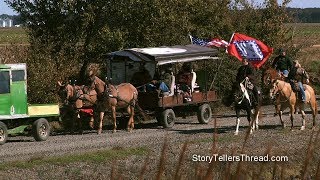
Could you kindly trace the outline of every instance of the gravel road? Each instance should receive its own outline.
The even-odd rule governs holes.
[[[29,160],[33,158],[64,155],[98,150],[103,149],[110,149],[118,147],[124,148],[129,147],[148,147],[151,151],[151,161],[155,166],[158,162],[164,140],[167,136],[169,145],[168,150],[168,161],[168,168],[174,169],[183,143],[187,141],[195,141],[188,148],[187,153],[188,159],[188,163],[192,163],[191,158],[193,154],[209,154],[212,142],[201,140],[213,138],[214,128],[214,121],[204,125],[198,123],[196,117],[189,117],[186,119],[179,119],[172,129],[163,129],[154,122],[138,124],[132,132],[128,132],[124,130],[118,130],[115,134],[110,130],[104,130],[102,134],[98,135],[93,131],[85,131],[83,135],[77,135],[59,134],[51,136],[47,141],[37,142],[31,137],[26,137],[22,136],[16,137],[10,137],[7,143],[1,146],[0,155],[0,162],[5,162],[19,160]],[[288,114],[284,114],[284,119],[287,126],[285,130],[281,129],[278,117],[273,117],[274,110],[272,106],[262,106],[262,117],[260,117],[260,129],[254,133],[248,141],[248,153],[255,154],[263,154],[270,144],[277,150],[274,152],[279,154],[284,153],[290,157],[292,162],[299,161],[303,161],[308,142],[311,132],[311,115],[307,114],[307,128],[304,132],[299,130],[301,115],[295,115],[294,127],[294,131],[289,131],[290,122]],[[215,113],[215,117],[217,124],[218,138],[222,139],[219,141],[218,148],[224,149],[224,151],[229,152],[234,148],[239,148],[242,146],[246,128],[248,123],[245,117],[241,117],[240,132],[238,136],[234,136],[235,126],[235,112],[229,108]],[[134,166],[139,168],[143,165],[144,159],[139,159],[137,164],[137,157],[127,160],[123,168]],[[99,170],[110,172],[111,167]],[[303,152],[303,155],[297,155],[297,152]],[[110,177],[108,172],[104,177]],[[20,176],[13,176],[13,178],[20,178]],[[31,178],[38,177],[34,174]]]

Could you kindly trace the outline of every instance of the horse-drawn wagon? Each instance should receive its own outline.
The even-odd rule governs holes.
[[[0,145],[5,143],[7,141],[8,135],[32,134],[36,141],[45,141],[49,137],[50,133],[50,127],[49,123],[47,119],[59,116],[59,108],[58,104],[36,104],[32,105],[28,104],[27,99],[27,79],[26,64],[20,63],[22,64],[0,64]]]
[[[175,124],[176,117],[183,117],[196,113],[199,122],[206,124],[211,120],[212,112],[209,102],[218,101],[218,94],[216,90],[210,87],[211,83],[208,73],[209,72],[208,65],[216,62],[218,53],[217,49],[210,48],[193,45],[188,45],[184,46],[178,45],[177,46],[148,48],[134,48],[113,52],[109,54],[107,64],[107,76],[112,79],[112,84],[119,84],[125,82],[133,83],[133,81],[137,82],[134,76],[135,72],[143,65],[150,74],[149,76],[153,77],[152,82],[156,79],[157,74],[161,74],[160,71],[169,66],[172,68],[171,77],[171,84],[168,85],[169,92],[163,93],[157,87],[153,90],[149,90],[150,80],[138,80],[141,85],[135,85],[139,91],[138,94],[138,103],[141,108],[150,115],[156,118],[159,123],[164,127],[171,127]],[[187,85],[189,95],[186,99],[185,94],[180,86],[177,72],[181,69],[182,64],[192,64],[190,71],[190,84]],[[198,69],[191,68],[198,63]],[[147,76],[142,75],[143,77],[148,78]]]

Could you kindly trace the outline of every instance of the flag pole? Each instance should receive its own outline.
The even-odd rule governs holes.
[[[192,37],[190,33],[188,34],[191,42],[191,44],[193,44]]]
[[[229,46],[231,42],[235,34],[235,33],[234,31],[229,41]],[[228,53],[228,48],[226,48],[226,53]]]

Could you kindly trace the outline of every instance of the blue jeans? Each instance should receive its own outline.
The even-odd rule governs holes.
[[[302,97],[302,101],[306,101],[306,96],[303,86],[302,82],[298,82],[298,84]]]
[[[161,82],[159,86],[159,89],[163,92],[169,92],[170,91],[167,85],[163,82]]]
[[[288,77],[289,71],[288,70],[284,70],[282,71],[278,71],[282,73],[284,77]]]

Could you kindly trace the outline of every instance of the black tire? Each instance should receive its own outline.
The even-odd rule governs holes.
[[[50,134],[50,126],[48,122],[45,118],[41,118],[37,120],[33,123],[32,129],[33,137],[34,137],[36,141],[43,141],[47,140]]]
[[[211,108],[209,104],[204,104],[200,106],[199,107],[197,112],[197,116],[199,123],[204,124],[208,124],[212,117],[212,112]]]
[[[6,124],[4,124],[4,123],[0,121],[0,145],[2,145],[6,143],[8,136],[8,132]]]
[[[165,128],[169,128],[173,127],[174,124],[176,119],[174,111],[171,109],[167,109],[165,110],[161,113],[160,122],[161,120],[161,125]]]

